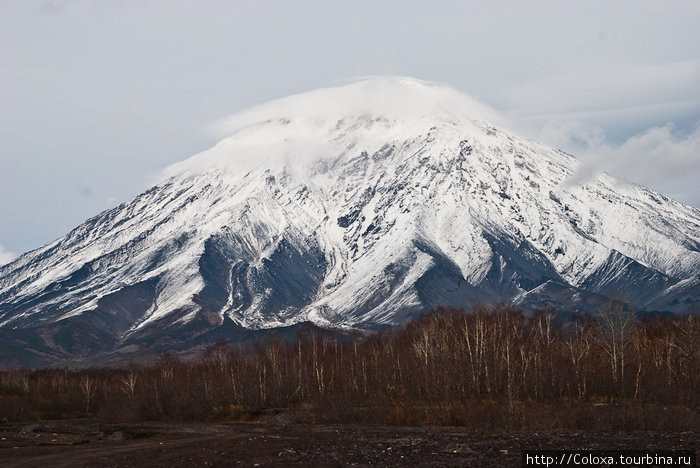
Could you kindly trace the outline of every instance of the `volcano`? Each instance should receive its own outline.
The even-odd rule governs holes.
[[[9,353],[26,351],[37,359],[62,359],[123,353],[145,345],[198,343],[227,330],[271,329],[310,322],[323,327],[368,329],[400,325],[437,305],[468,307],[476,302],[512,301],[528,310],[550,306],[561,312],[587,311],[607,297],[621,295],[639,310],[681,313],[693,309],[700,299],[700,211],[644,187],[620,181],[605,173],[580,183],[572,182],[582,164],[571,155],[502,129],[495,112],[448,86],[406,78],[375,78],[291,96],[252,108],[221,123],[232,134],[214,147],[166,169],[158,183],[130,201],[91,218],[60,239],[0,266],[0,338],[11,344]]]

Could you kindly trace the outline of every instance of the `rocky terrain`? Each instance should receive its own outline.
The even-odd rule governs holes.
[[[523,450],[549,449],[594,450],[598,449],[681,450],[698,450],[700,439],[695,433],[595,432],[481,433],[455,428],[364,426],[349,425],[327,426],[310,426],[267,424],[110,424],[90,420],[52,421],[29,424],[0,424],[0,465],[10,467],[50,466],[55,467],[133,467],[152,466],[175,467],[206,466],[278,467],[299,466],[346,466],[369,467],[379,466],[484,467],[519,466]]]

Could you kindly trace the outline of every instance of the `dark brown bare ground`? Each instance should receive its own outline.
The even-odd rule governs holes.
[[[0,467],[65,467],[88,466],[105,467],[276,466],[431,466],[446,467],[481,466],[519,466],[522,449],[599,449],[698,450],[698,435],[694,433],[664,433],[636,432],[632,433],[576,432],[481,434],[458,428],[362,426],[354,425],[323,425],[319,426],[258,424],[172,424],[162,423],[110,424],[87,420],[72,420],[0,425]]]

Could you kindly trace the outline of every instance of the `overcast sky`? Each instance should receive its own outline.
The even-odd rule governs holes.
[[[341,84],[348,78],[369,75],[402,75],[447,83],[499,110],[519,133],[564,149],[585,161],[589,171],[606,170],[627,180],[642,183],[687,204],[700,208],[700,2],[696,0],[661,2],[657,0],[564,2],[558,1],[310,1],[46,0],[0,0],[0,263],[61,236],[82,221],[143,191],[164,167],[209,147],[224,136],[212,130],[220,119],[260,102],[320,87]]]

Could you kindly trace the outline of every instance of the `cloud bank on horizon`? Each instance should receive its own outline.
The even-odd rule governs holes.
[[[649,186],[684,203],[700,207],[699,169],[700,99],[700,2],[689,0],[661,4],[650,0],[610,2],[598,0],[572,5],[541,0],[508,4],[447,1],[328,2],[317,0],[263,4],[209,0],[195,3],[163,0],[106,2],[45,0],[34,2],[7,2],[0,4],[0,49],[4,62],[0,83],[0,198],[22,201],[0,204],[0,241],[12,252],[22,252],[51,241],[87,218],[139,193],[163,168],[213,146],[231,122],[224,117],[265,102],[303,91],[343,84],[348,77],[371,75],[400,75],[446,83],[490,107],[509,123],[503,126],[571,153],[586,163],[581,180],[601,170]]]

